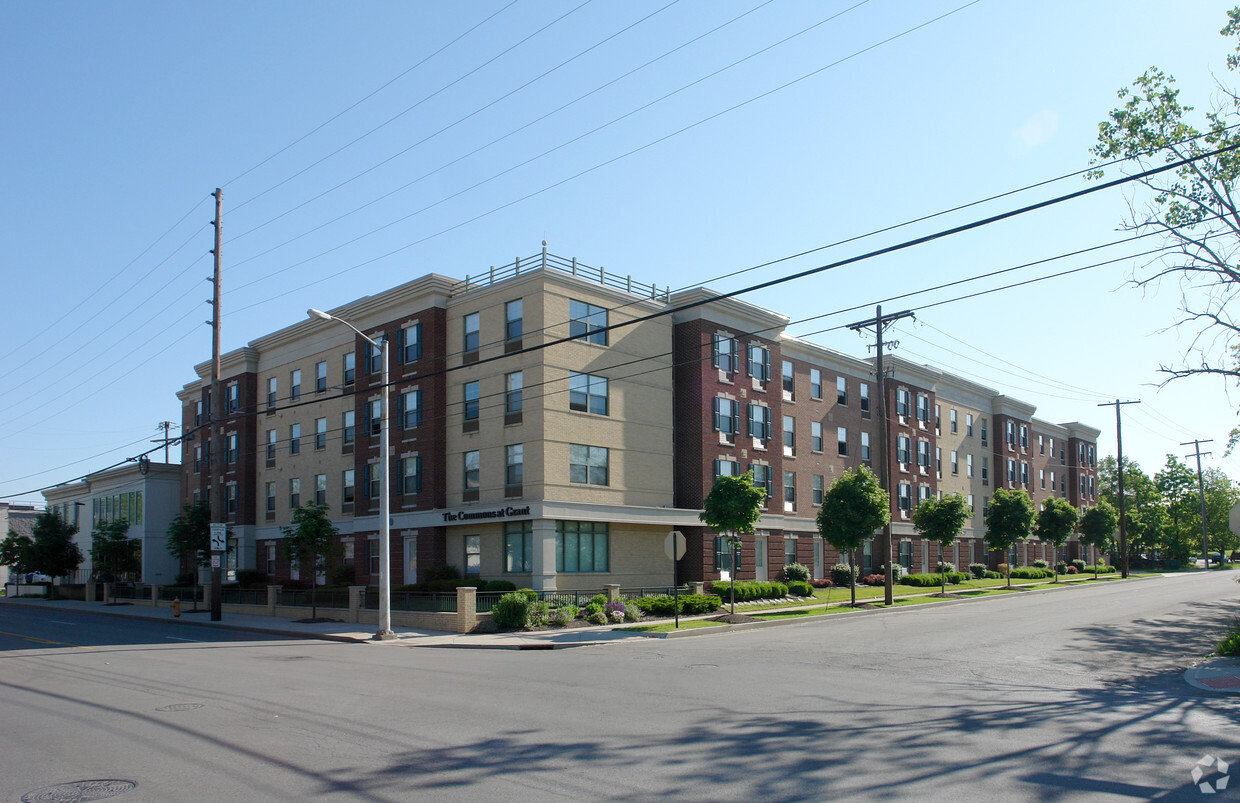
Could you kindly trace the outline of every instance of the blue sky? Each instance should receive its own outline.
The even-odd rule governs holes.
[[[900,2],[496,0],[459,3],[9,3],[0,37],[5,185],[0,197],[0,253],[7,304],[0,331],[0,498],[42,502],[32,489],[76,478],[146,449],[160,420],[180,421],[176,392],[209,355],[210,191],[224,189],[224,349],[299,320],[308,306],[329,308],[431,271],[459,277],[536,253],[545,238],[550,252],[675,289],[704,283],[723,292],[1085,187],[1079,177],[731,278],[717,277],[1083,169],[1116,90],[1155,64],[1177,76],[1185,102],[1206,107],[1227,73],[1224,4],[1112,3]],[[1145,293],[1123,286],[1137,264],[1127,259],[1109,267],[930,309],[896,328],[902,356],[946,368],[1037,405],[1040,418],[1102,427],[1101,453],[1114,454],[1114,412],[1095,404],[1117,397],[1144,401],[1125,408],[1124,451],[1152,471],[1184,440],[1214,438],[1208,462],[1240,477],[1240,460],[1220,457],[1240,399],[1220,380],[1187,380],[1158,391],[1158,365],[1176,363],[1191,337],[1174,329],[1177,287]],[[1116,239],[1129,199],[1114,190],[746,297],[798,320],[960,278],[1056,256]],[[1132,247],[1022,270],[1028,278],[1132,252]],[[866,343],[845,329],[812,338],[860,356]],[[790,327],[797,334],[849,323],[861,312]],[[884,305],[893,310],[960,295],[956,289]]]

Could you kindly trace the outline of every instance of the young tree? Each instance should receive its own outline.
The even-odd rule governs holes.
[[[27,537],[10,530],[7,536],[0,544],[0,565],[9,566],[15,574],[25,574],[33,571],[30,564],[32,541]]]
[[[78,527],[67,522],[58,513],[49,511],[37,515],[32,530],[33,539],[29,551],[29,561],[31,570],[54,578],[68,576],[81,564],[83,557],[81,550],[72,538],[78,533]],[[51,588],[51,594],[55,596],[55,584]]]
[[[198,569],[210,564],[210,533],[211,513],[209,503],[204,500],[200,500],[182,507],[182,512],[172,519],[166,533],[166,547],[171,555],[183,564],[188,562],[193,569],[194,603],[196,611],[198,596]]]
[[[1031,534],[1035,512],[1031,499],[1026,491],[997,488],[990,501],[985,518],[986,533],[985,539],[990,549],[1006,552],[1018,541],[1028,538]],[[1010,588],[1010,561],[1005,561],[1008,565],[1007,584]]]
[[[1055,576],[1054,581],[1058,583],[1057,550],[1061,548],[1071,535],[1079,521],[1079,514],[1076,508],[1065,499],[1051,497],[1044,500],[1042,507],[1037,514],[1034,533],[1041,541],[1052,544],[1052,564]]]
[[[1196,489],[1196,477],[1194,472],[1174,455],[1168,454],[1164,468],[1155,475],[1154,481],[1165,502],[1166,520],[1160,544],[1164,557],[1185,563],[1189,561],[1193,545],[1200,540],[1200,510]]]
[[[141,558],[137,548],[139,541],[128,537],[129,524],[124,518],[98,524],[92,533],[91,556],[95,578],[103,582],[117,582],[120,577],[126,574],[135,574],[141,570]]]
[[[317,619],[317,602],[316,598],[317,574],[321,563],[326,570],[330,558],[336,555],[339,549],[337,540],[338,532],[327,513],[328,506],[309,503],[294,510],[290,526],[282,527],[284,552],[294,564],[309,564],[311,569],[311,585],[312,619]]]
[[[1109,544],[1118,524],[1118,512],[1104,499],[1100,499],[1097,505],[1088,509],[1082,515],[1078,525],[1081,543],[1105,551]],[[1098,561],[1095,559],[1095,580],[1098,576],[1097,565]]]
[[[841,554],[848,553],[850,572],[851,605],[856,605],[854,554],[864,541],[887,524],[890,518],[890,504],[888,494],[881,489],[878,478],[864,465],[855,470],[847,469],[827,488],[817,519],[818,529],[821,536]]]
[[[753,533],[755,524],[761,516],[761,506],[765,498],[765,489],[754,486],[752,472],[737,476],[719,476],[715,481],[703,504],[703,511],[698,518],[712,529],[725,537],[728,541],[731,554],[735,555],[743,535]],[[735,594],[734,584],[737,578],[734,570],[732,580],[731,606],[734,614]]]
[[[939,543],[939,571],[941,578],[941,593],[945,594],[946,574],[942,566],[943,548],[952,544],[959,536],[972,513],[972,509],[963,495],[956,493],[946,495],[940,499],[932,498],[920,502],[914,510],[912,516],[914,527],[924,539],[935,541]]]

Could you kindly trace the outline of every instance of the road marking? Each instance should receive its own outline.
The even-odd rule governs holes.
[[[10,636],[15,638],[27,640],[38,643],[56,646],[74,647],[74,648],[90,650],[92,647],[85,646],[43,639],[4,631],[0,631],[0,635]]]
[[[201,643],[207,643],[204,641],[192,639],[175,637],[169,636],[164,637],[168,639],[188,642]]]
[[[78,623],[59,620],[48,620],[54,623],[57,623],[70,626],[77,626]]]

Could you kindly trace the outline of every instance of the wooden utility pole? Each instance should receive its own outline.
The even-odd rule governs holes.
[[[1201,511],[1202,533],[1202,545],[1204,568],[1208,570],[1210,566],[1210,556],[1208,545],[1206,510],[1204,491],[1204,480],[1202,471],[1201,456],[1210,455],[1210,452],[1201,453],[1200,448],[1201,443],[1210,443],[1213,439],[1203,440],[1198,439],[1193,441],[1183,443],[1179,445],[1194,445],[1198,471],[1199,491]],[[1186,455],[1190,457],[1195,455]]]
[[[209,499],[212,522],[226,522],[223,474],[225,459],[223,438],[224,432],[224,402],[221,384],[221,278],[222,190],[218,188],[211,194],[215,197],[214,246],[211,252],[214,256],[212,311],[212,379],[210,393],[210,430],[209,447],[212,453]],[[223,556],[213,550],[211,556],[211,621],[220,621],[222,617],[222,568]]]
[[[1115,406],[1117,447],[1117,474],[1119,510],[1119,546],[1121,561],[1121,578],[1129,578],[1129,558],[1127,546],[1126,520],[1125,513],[1124,472],[1122,449],[1121,405],[1128,404],[1138,404],[1141,400],[1123,401],[1118,399],[1114,402],[1101,403],[1096,406]]]
[[[878,439],[879,486],[888,494],[889,508],[891,503],[888,423],[883,362],[883,329],[898,319],[915,316],[908,310],[884,316],[879,305],[873,320],[866,320],[852,324],[847,327],[857,332],[873,327],[876,339],[876,360]],[[885,573],[885,604],[890,605],[894,604],[894,569],[892,557],[892,527],[890,521],[884,526],[879,546],[884,557]]]
[[[162,439],[155,439],[150,442],[155,443],[162,443],[164,447],[165,463],[166,465],[169,461],[170,433],[171,428],[178,426],[173,422],[169,421],[162,421],[157,424],[157,429],[163,430],[163,435]]]

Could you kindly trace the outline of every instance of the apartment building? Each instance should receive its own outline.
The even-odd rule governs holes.
[[[381,354],[343,324],[317,319],[297,321],[221,358],[225,416],[213,426],[224,453],[211,454],[210,363],[177,394],[183,405],[182,502],[220,497],[235,543],[235,565],[263,570],[274,582],[311,581],[284,557],[280,543],[294,509],[307,501],[326,505],[341,534],[341,556],[358,584],[378,582],[379,494],[390,494],[392,584],[417,582],[432,565],[451,564],[464,574],[540,589],[596,589],[605,584],[667,586],[674,575],[662,544],[672,528],[686,533],[691,547],[678,568],[680,579],[711,579],[728,566],[728,554],[697,517],[716,475],[752,471],[768,497],[757,535],[746,539],[738,575],[770,578],[793,559],[822,574],[839,558],[816,537],[815,517],[826,488],[842,470],[878,459],[877,390],[870,363],[786,334],[786,316],[700,288],[676,294],[545,252],[461,281],[434,273],[329,311],[390,346],[391,488],[382,488]],[[1008,445],[986,436],[1013,423],[1054,442],[1047,455],[1028,453],[1031,472],[1053,463],[1060,445],[1067,460],[1055,475],[1074,503],[1089,504],[1090,466],[1097,431],[1081,425],[1034,424],[1033,408],[932,368],[895,360],[893,382],[888,383],[894,519],[902,562],[919,569],[933,559],[914,534],[908,516],[916,500],[956,489],[983,505]],[[979,512],[957,561],[984,556]]]

